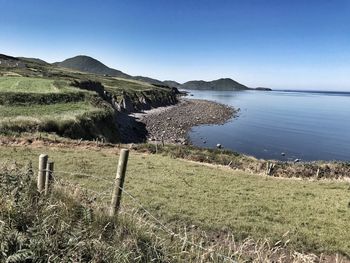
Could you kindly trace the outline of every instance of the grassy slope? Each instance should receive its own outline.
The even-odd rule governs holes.
[[[26,78],[22,77],[0,77],[0,92],[10,92],[33,93],[59,93],[65,91],[73,91],[77,89],[68,88],[68,83],[62,82],[64,81],[59,82],[52,79],[37,78],[27,77]]]
[[[89,138],[99,135],[101,133],[106,136],[111,136],[110,140],[117,140],[117,134],[109,131],[113,129],[112,124],[93,130],[94,125],[101,122],[113,122],[113,113],[111,107],[105,106],[95,93],[81,90],[70,86],[68,81],[35,77],[0,77],[0,131],[6,134],[27,131],[48,131],[71,137],[80,138],[78,137]],[[91,126],[91,130],[87,131],[87,125]]]
[[[0,262],[121,262],[170,262],[171,252],[166,251],[170,246],[165,246],[149,232],[145,225],[138,224],[132,219],[122,215],[117,218],[110,218],[104,213],[100,213],[88,194],[81,193],[73,197],[69,187],[54,183],[50,196],[40,196],[36,189],[36,183],[32,174],[28,169],[21,169],[21,166],[0,166]],[[178,260],[171,260],[172,263]]]
[[[11,118],[12,121],[15,116],[15,118],[28,117],[32,117],[39,120],[47,118],[60,119],[73,119],[77,116],[79,116],[86,112],[91,111],[99,111],[99,109],[86,102],[79,102],[75,103],[59,103],[48,105],[31,105],[30,107],[26,106],[19,106],[17,105],[9,107],[0,105],[0,117],[3,121],[7,118]]]
[[[75,71],[48,65],[38,64],[34,62],[27,62],[27,68],[0,68],[0,103],[7,106],[20,101],[23,105],[24,96],[28,93],[28,98],[33,104],[37,103],[33,97],[35,94],[38,98],[37,101],[48,101],[52,104],[56,102],[69,101],[68,95],[72,97],[72,100],[77,101],[80,94],[72,94],[75,93],[83,93],[82,90],[71,87],[69,83],[75,80],[80,81],[85,81],[89,80],[99,82],[106,87],[106,90],[112,93],[120,103],[123,94],[129,95],[132,101],[136,104],[140,103],[139,97],[146,94],[148,99],[152,101],[163,101],[165,104],[172,91],[168,89],[160,88],[141,81],[123,79],[121,78],[109,77]],[[8,94],[11,101],[5,101]],[[42,98],[45,96],[53,97],[49,99]],[[13,75],[12,77],[7,75]]]
[[[38,101],[31,101],[31,105],[22,105],[15,102],[10,105],[0,105],[0,116],[3,120],[8,117],[15,117],[19,118],[24,117],[32,117],[41,119],[51,117],[55,119],[59,119],[63,116],[74,118],[75,117],[91,110],[98,110],[97,108],[92,106],[84,97],[81,97],[81,101],[76,102],[62,103],[44,104],[39,100],[42,98],[42,94],[46,94],[48,96],[53,93],[61,93],[59,94],[81,92],[77,89],[69,86],[68,82],[62,81],[57,81],[50,79],[23,77],[0,77],[0,93],[5,94],[9,93],[26,94],[28,95],[23,95],[28,97],[31,95],[38,98]],[[89,94],[88,92],[84,92],[85,94]]]
[[[184,223],[197,225],[206,230],[224,232],[230,230],[240,239],[250,236],[254,238],[268,237],[274,240],[279,240],[283,234],[289,231],[290,246],[301,251],[311,251],[331,253],[339,252],[350,256],[350,232],[348,228],[350,191],[348,183],[336,181],[319,181],[315,182],[289,179],[279,179],[264,177],[222,168],[217,168],[184,161],[164,156],[152,156],[132,152],[129,162],[128,173],[125,188],[136,196],[158,217],[170,224]],[[23,156],[36,164],[39,153],[46,152],[55,160],[55,166],[57,170],[92,174],[109,178],[113,181],[118,157],[116,150],[89,150],[13,148],[0,147],[0,159],[7,159],[24,162]],[[99,191],[105,191],[107,200],[109,200],[108,193],[111,189],[111,184],[102,180],[97,180],[77,176],[70,179],[89,188]],[[126,196],[122,203],[134,206]],[[57,175],[67,178],[63,173]]]
[[[0,134],[9,135],[19,135],[25,132],[40,132],[55,133],[60,136],[76,139],[81,138],[91,140],[98,138],[110,142],[120,142],[119,128],[115,122],[116,113],[111,104],[111,94],[116,102],[121,103],[129,110],[141,110],[175,103],[176,99],[171,89],[156,87],[144,82],[104,76],[81,72],[39,63],[35,61],[25,61],[22,67],[0,67]],[[96,82],[101,83],[109,93],[107,97],[102,98],[95,92],[72,87],[71,83]]]

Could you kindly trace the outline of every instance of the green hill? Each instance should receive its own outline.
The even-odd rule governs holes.
[[[221,78],[221,79],[210,81],[196,80],[187,82],[181,85],[181,88],[185,89],[202,90],[246,90],[250,89],[248,87],[233,80],[229,78]]]
[[[145,82],[148,83],[156,85],[164,85],[165,83],[159,80],[148,77],[140,76],[135,76],[133,77],[132,78],[132,79]]]
[[[80,55],[65,60],[61,62],[57,62],[53,65],[57,66],[75,70],[92,73],[95,74],[104,75],[108,75],[113,77],[130,78],[131,78],[131,76],[118,70],[110,68],[99,61],[91,57],[82,55]]]
[[[23,61],[32,62],[45,65],[49,65],[49,63],[41,59],[37,58],[20,57],[17,58]]]
[[[180,88],[181,86],[181,84],[175,81],[170,80],[166,80],[162,82],[170,87]]]
[[[101,62],[89,56],[79,55],[65,60],[61,62],[52,63],[53,65],[65,68],[94,74],[120,78],[136,80],[144,82],[151,84],[160,85],[164,85],[163,82],[156,79],[151,78],[142,76],[132,76],[125,73],[119,70],[111,68],[107,66]]]

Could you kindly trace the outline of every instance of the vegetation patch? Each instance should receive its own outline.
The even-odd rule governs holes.
[[[104,213],[95,213],[92,199],[82,193],[74,197],[68,194],[67,188],[55,188],[54,192],[48,197],[40,196],[36,190],[36,186],[33,180],[33,173],[27,170],[21,170],[16,167],[9,169],[2,167],[0,173],[0,246],[1,250],[0,257],[0,262],[147,262],[167,262],[166,250],[162,249],[160,242],[147,233],[146,229],[131,220],[120,216],[118,220],[109,218]]]
[[[17,116],[18,118],[25,117],[30,117],[37,118],[37,120],[46,119],[44,118],[52,117],[61,120],[67,119],[72,118],[70,119],[75,119],[75,117],[80,115],[87,111],[98,111],[99,109],[93,106],[86,102],[81,102],[77,103],[58,103],[46,105],[41,105],[37,104],[29,106],[0,106],[1,111],[0,112],[0,117],[2,121],[8,119],[14,120]]]
[[[33,93],[8,92],[0,93],[0,105],[10,105],[8,106],[17,105],[23,105],[28,107],[34,104],[45,105],[49,104],[62,103],[77,102],[84,101],[89,95],[90,97],[93,95],[82,92],[76,92],[54,93],[47,94],[45,93],[37,93],[39,94]]]
[[[276,177],[296,178],[321,179],[341,179],[348,178],[350,174],[350,162],[327,162],[323,161],[307,162],[288,162],[264,160],[260,160],[253,157],[227,150],[219,149],[201,148],[194,146],[168,145],[163,146],[152,144],[139,144],[134,146],[135,149],[142,152],[153,153],[158,153],[176,158],[180,158],[198,162],[220,165],[250,173],[261,174]]]
[[[83,90],[70,86],[68,81],[30,77],[0,77],[0,132],[3,134],[19,134],[25,132],[49,132],[75,139],[91,139],[99,138],[111,142],[117,142],[119,138],[118,130],[115,124],[115,113],[111,106],[100,98],[96,92]]]
[[[168,156],[143,154],[131,152],[125,185],[125,189],[132,194],[146,206],[154,215],[173,229],[186,226],[189,232],[205,230],[209,238],[219,243],[228,235],[233,235],[236,241],[243,242],[248,236],[256,240],[267,238],[273,243],[279,241],[284,236],[289,240],[287,249],[309,252],[332,254],[339,253],[349,257],[350,253],[348,226],[350,193],[348,183],[339,181],[308,181],[267,177],[220,167],[212,167],[172,158]],[[39,149],[27,148],[15,148],[1,147],[1,159],[23,162],[23,155],[27,161],[32,160],[35,166],[39,153],[46,152],[54,160],[58,176],[63,179],[69,180],[82,186],[99,192],[109,200],[112,184],[114,178],[119,151],[98,149],[61,149],[43,148]],[[110,178],[110,182],[83,176],[84,173],[105,178]],[[134,203],[125,196],[122,204],[128,207],[135,207]],[[58,171],[69,171],[77,175],[58,174]]]
[[[67,82],[51,79],[38,78],[28,77],[0,77],[0,92],[9,92],[32,93],[61,93],[67,91],[71,91],[72,89],[68,87]]]
[[[0,129],[3,134],[30,132],[50,132],[58,134],[58,135],[75,139],[92,139],[97,138],[104,139],[111,142],[117,142],[119,137],[118,133],[114,124],[114,112],[106,104],[103,108],[94,106],[86,102],[68,103],[45,105],[32,105],[31,107],[19,106],[0,106],[0,115],[1,119],[0,124]]]
[[[24,132],[49,132],[75,139],[100,139],[110,142],[119,142],[121,137],[117,125],[129,125],[122,123],[117,124],[115,118],[119,111],[134,111],[172,104],[176,102],[176,95],[169,89],[156,87],[152,85],[138,81],[126,80],[110,77],[81,73],[53,67],[51,65],[38,63],[34,61],[25,61],[26,67],[17,67],[11,68],[12,76],[7,76],[8,68],[1,68],[0,87],[0,133],[5,135],[20,134]],[[104,85],[109,85],[106,89]]]

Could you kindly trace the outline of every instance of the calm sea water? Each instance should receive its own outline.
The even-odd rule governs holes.
[[[222,125],[215,125],[194,127],[189,135],[193,144],[202,147],[215,147],[219,142],[225,148],[257,157],[267,159],[290,160],[299,159],[307,161],[314,160],[341,160],[350,161],[350,93],[324,93],[320,92],[250,91],[233,92],[223,91],[190,91],[194,98],[211,100],[240,108],[239,116]]]

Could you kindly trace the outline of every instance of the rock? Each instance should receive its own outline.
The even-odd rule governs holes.
[[[123,96],[122,103],[121,101],[122,107],[126,112],[133,112],[134,110],[133,103],[130,97],[128,96]]]

